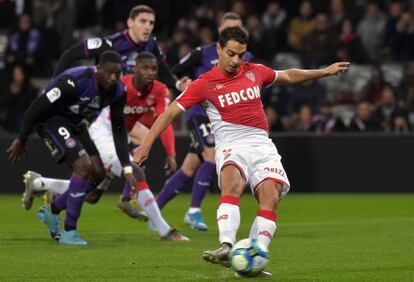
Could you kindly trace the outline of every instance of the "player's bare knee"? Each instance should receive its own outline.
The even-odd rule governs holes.
[[[243,191],[243,184],[237,179],[227,179],[221,183],[221,186],[222,194],[230,195],[238,197],[240,197]]]

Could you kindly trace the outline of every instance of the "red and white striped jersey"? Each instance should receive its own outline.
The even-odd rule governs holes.
[[[217,146],[221,144],[236,143],[253,144],[263,142],[263,138],[268,139],[268,126],[260,95],[260,89],[265,86],[271,85],[278,77],[278,73],[272,69],[260,64],[248,63],[242,63],[240,66],[236,75],[232,76],[220,70],[217,66],[205,74],[201,75],[199,79],[190,84],[176,100],[179,107],[184,111],[195,104],[206,102],[208,106],[206,111],[211,123]]]

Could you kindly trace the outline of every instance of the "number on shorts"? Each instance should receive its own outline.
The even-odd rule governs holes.
[[[202,132],[202,137],[206,137],[211,134],[211,125],[210,123],[206,124],[202,123],[199,127]]]
[[[65,140],[66,140],[70,138],[70,132],[64,127],[60,127],[58,128],[58,132],[64,139]]]

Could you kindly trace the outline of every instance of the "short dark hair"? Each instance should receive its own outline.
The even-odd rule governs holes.
[[[248,42],[248,35],[247,31],[243,28],[238,26],[233,26],[231,27],[227,27],[221,31],[220,35],[219,36],[219,43],[221,47],[225,47],[227,43],[229,40],[233,40],[238,42],[241,44],[247,44]]]
[[[141,52],[137,55],[136,59],[136,63],[137,63],[142,60],[147,59],[153,59],[157,60],[157,58],[153,53],[146,51],[142,52]]]
[[[155,17],[155,11],[150,7],[146,5],[137,5],[131,9],[129,13],[129,17],[130,19],[134,19],[141,13],[149,13],[154,15]]]
[[[107,63],[111,63],[122,64],[122,59],[120,55],[115,51],[109,50],[102,53],[101,54],[99,58],[99,64],[102,65],[106,64]]]
[[[238,14],[234,12],[229,12],[225,13],[221,18],[220,21],[220,25],[222,25],[225,20],[240,20],[240,21],[242,20],[239,14]]]

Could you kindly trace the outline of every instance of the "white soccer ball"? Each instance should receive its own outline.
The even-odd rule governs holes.
[[[254,239],[244,239],[237,242],[232,248],[230,252],[230,262],[233,269],[236,273],[242,276],[249,276],[247,277],[255,276],[265,269],[269,259],[269,253],[266,247],[256,240]]]

